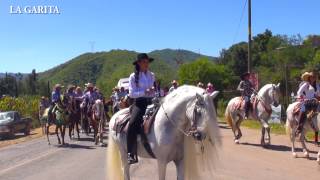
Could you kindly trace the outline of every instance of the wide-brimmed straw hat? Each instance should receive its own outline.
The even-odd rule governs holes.
[[[54,87],[54,89],[61,88],[62,88],[65,87],[60,84],[56,84]]]
[[[309,79],[312,75],[313,77],[313,74],[309,72],[306,72],[301,75],[301,79],[304,81],[308,81],[308,77]]]
[[[85,84],[87,88],[94,88],[94,87],[93,83],[89,83]]]
[[[175,79],[174,81],[173,79],[172,84],[178,84],[178,83]]]
[[[146,59],[150,62],[154,61],[154,59],[149,57],[146,53],[141,53],[137,55],[137,59],[133,62],[133,65],[135,65],[140,61],[144,59]]]

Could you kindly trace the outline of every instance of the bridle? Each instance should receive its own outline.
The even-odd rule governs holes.
[[[264,100],[257,94],[256,97],[259,103],[260,101],[261,103],[261,104],[264,108],[266,112],[267,112],[269,116],[272,114],[272,109],[271,105],[266,104]],[[275,85],[272,85],[272,91],[273,89],[272,95],[272,99],[271,99],[274,104],[275,101],[275,95],[276,91],[275,93],[276,88]]]
[[[194,103],[193,114],[192,119],[190,119],[187,115],[186,118],[191,122],[191,126],[187,131],[183,129],[182,129],[171,119],[169,117],[167,113],[164,108],[163,103],[160,105],[168,121],[169,120],[172,124],[176,129],[177,129],[184,135],[188,137],[193,136],[195,136],[197,132],[198,125],[198,121],[197,117],[200,116],[201,116],[200,106],[203,105],[204,105],[204,103],[198,100]]]

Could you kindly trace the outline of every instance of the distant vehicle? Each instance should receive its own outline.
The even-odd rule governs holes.
[[[124,87],[126,91],[127,90],[129,89],[129,78],[123,78],[119,80],[117,86],[119,88]]]
[[[15,135],[15,133],[24,133],[25,135],[29,135],[30,133],[31,125],[32,121],[31,118],[21,118],[20,114],[16,111],[10,111],[6,112],[0,112],[0,137],[14,137]]]

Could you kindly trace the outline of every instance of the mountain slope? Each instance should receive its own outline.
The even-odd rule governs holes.
[[[52,85],[56,83],[61,83],[65,85],[69,84],[73,84],[81,86],[88,82],[92,82],[98,85],[105,94],[110,94],[112,87],[114,87],[119,79],[124,77],[128,77],[133,70],[132,62],[136,58],[137,52],[125,50],[112,50],[108,52],[88,53],[79,56],[67,62],[42,73],[40,73],[40,80],[45,81],[49,81]],[[175,59],[179,57],[183,59],[183,62],[188,62],[197,59],[199,55],[190,51],[180,50],[165,49],[163,50],[159,50],[149,53],[150,56],[155,58],[155,60],[151,65],[151,69],[156,75],[157,79],[160,79],[163,85],[168,85],[172,79],[177,78],[177,71],[178,65]],[[215,59],[212,57],[207,57],[210,59]]]

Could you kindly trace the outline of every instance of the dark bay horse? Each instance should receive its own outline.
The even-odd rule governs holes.
[[[74,136],[75,129],[77,132],[77,137],[79,141],[80,139],[79,130],[79,126],[81,118],[81,111],[80,107],[81,101],[74,99],[76,98],[70,97],[69,102],[70,107],[69,110],[69,136],[71,140]]]

